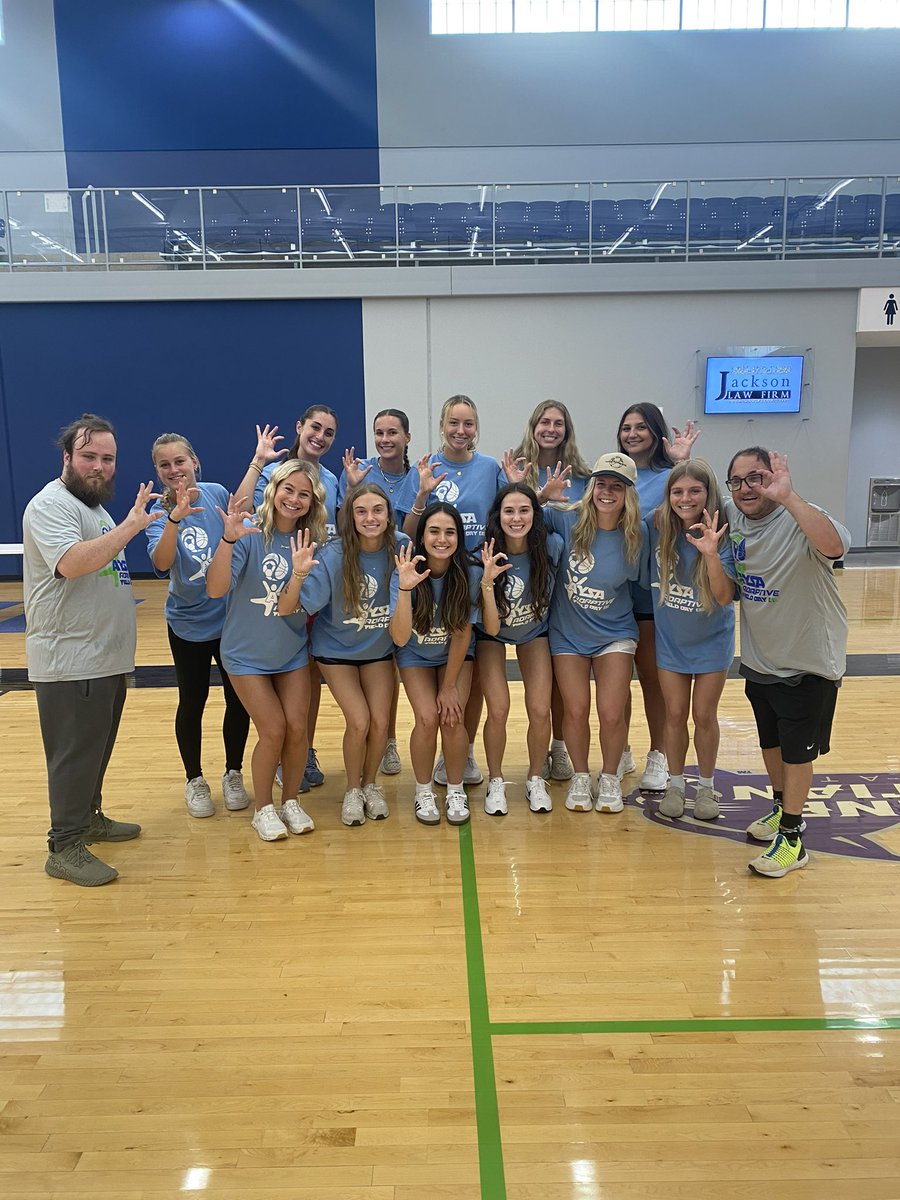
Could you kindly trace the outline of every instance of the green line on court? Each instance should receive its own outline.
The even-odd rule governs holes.
[[[488,1002],[471,830],[467,823],[459,828],[459,840],[468,988],[480,1178],[482,1200],[505,1200],[506,1192]]]
[[[821,1018],[737,1018],[724,1017],[678,1020],[598,1020],[555,1022],[507,1022],[491,1023],[488,1030],[491,1036],[514,1035],[554,1035],[648,1033],[688,1033],[708,1031],[781,1031],[852,1030],[869,1031],[885,1029],[900,1029],[900,1018],[845,1018],[841,1017]]]

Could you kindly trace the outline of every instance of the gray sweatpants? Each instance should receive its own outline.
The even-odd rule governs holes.
[[[102,783],[117,735],[126,692],[126,675],[116,675],[97,679],[34,684],[47,766],[51,825],[48,835],[48,846],[51,851],[58,851],[84,839],[93,813],[102,808]]]

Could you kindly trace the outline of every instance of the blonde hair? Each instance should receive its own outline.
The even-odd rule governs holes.
[[[156,460],[158,450],[164,446],[180,443],[184,445],[190,457],[199,465],[199,459],[189,440],[181,434],[170,432],[159,435],[151,446],[151,459],[155,471],[157,467]],[[174,496],[171,489],[166,488],[160,501],[161,507],[169,513],[173,509],[175,502]]]
[[[592,475],[582,497],[572,508],[579,513],[572,532],[572,553],[580,558],[587,557],[598,529],[597,513],[593,500],[596,478]],[[640,552],[642,537],[640,504],[635,486],[625,484],[624,506],[616,527],[624,534],[626,559],[632,566],[637,562]]]
[[[348,615],[358,618],[365,614],[362,599],[362,572],[360,566],[360,540],[353,513],[353,505],[362,495],[374,495],[384,501],[387,513],[387,524],[383,540],[383,547],[386,557],[385,584],[388,588],[395,569],[394,557],[396,553],[396,526],[390,501],[381,487],[373,483],[364,482],[351,491],[345,498],[338,513],[337,524],[343,552],[342,579],[343,605]]]
[[[690,459],[678,463],[671,471],[666,484],[665,500],[656,509],[655,522],[659,537],[659,597],[657,602],[661,607],[665,602],[671,581],[675,580],[679,561],[678,540],[685,537],[684,526],[672,509],[670,495],[673,484],[685,478],[694,479],[706,487],[707,499],[704,506],[711,515],[717,511],[723,513],[723,504],[714,472],[707,462],[700,459]],[[701,609],[707,614],[711,614],[719,607],[712,592],[706,558],[698,552],[692,572],[692,580],[698,593]]]
[[[325,491],[320,479],[318,466],[303,459],[289,459],[276,467],[267,483],[262,501],[256,512],[256,523],[263,534],[266,546],[271,545],[274,529],[274,498],[278,486],[293,474],[302,473],[310,480],[313,496],[309,511],[304,517],[298,518],[294,531],[309,529],[313,540],[321,546],[327,538]]]
[[[467,395],[457,394],[445,401],[442,407],[439,420],[439,435],[441,439],[441,446],[442,450],[446,448],[446,443],[444,439],[443,426],[451,409],[457,405],[465,405],[470,408],[475,418],[476,426],[476,436],[467,446],[468,451],[474,451],[480,432],[480,422],[477,408],[475,404]]]
[[[524,482],[536,490],[539,488],[538,465],[540,450],[534,435],[535,428],[541,417],[551,408],[557,409],[563,416],[565,423],[565,435],[558,451],[558,460],[566,467],[570,467],[570,476],[585,478],[591,475],[590,466],[585,462],[577,446],[572,418],[566,406],[557,400],[546,400],[537,405],[530,417],[520,444],[513,453],[513,457],[517,459],[524,457],[527,464]]]

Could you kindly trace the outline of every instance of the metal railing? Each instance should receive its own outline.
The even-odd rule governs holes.
[[[278,187],[93,188],[55,191],[11,190],[0,193],[0,264],[6,271],[162,269],[396,267],[457,264],[483,266],[536,263],[677,262],[900,256],[900,176],[862,177],[430,185],[297,185]]]

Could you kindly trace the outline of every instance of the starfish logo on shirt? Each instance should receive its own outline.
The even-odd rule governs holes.
[[[363,604],[363,612],[358,616],[345,617],[344,624],[354,626],[360,631],[387,628],[390,620],[390,605],[372,606],[371,602],[377,594],[379,583],[372,575],[364,575],[360,585],[360,597]]]
[[[677,611],[697,612],[701,606],[695,597],[693,586],[679,583],[670,570],[664,606]],[[661,569],[661,556],[658,547],[655,554],[658,569]],[[660,584],[658,581],[651,584],[651,589],[660,590]]]
[[[900,859],[900,772],[858,774],[854,773],[817,775],[803,810],[806,829],[802,835],[804,847],[813,852],[897,863]],[[641,809],[646,819],[674,831],[723,838],[759,849],[762,844],[747,838],[746,827],[773,810],[771,786],[767,777],[749,773],[716,771],[716,786],[721,793],[719,818],[713,822],[695,820],[692,815],[690,791],[684,817],[674,820],[659,815],[657,800],[651,800],[636,791],[627,802]],[[696,778],[689,767],[684,774],[688,783],[693,784]]]
[[[183,545],[197,565],[197,571],[189,577],[188,582],[194,582],[205,578],[214,553],[209,546],[209,539],[205,530],[198,526],[188,526],[180,532]]]
[[[263,585],[265,590],[263,597],[252,597],[250,603],[262,606],[264,617],[277,616],[278,597],[281,590],[280,582],[287,576],[289,569],[289,564],[282,556],[276,553],[269,553],[262,561],[262,572],[265,578]]]
[[[586,581],[589,573],[595,565],[594,557],[589,553],[579,559],[573,552],[568,559],[568,567],[564,584],[566,593],[573,604],[588,611],[601,612],[609,608],[615,599],[615,592],[608,597],[604,589],[589,586]]]
[[[281,581],[287,576],[289,568],[287,560],[277,553],[270,553],[265,556],[262,563],[262,574],[267,580]]]

